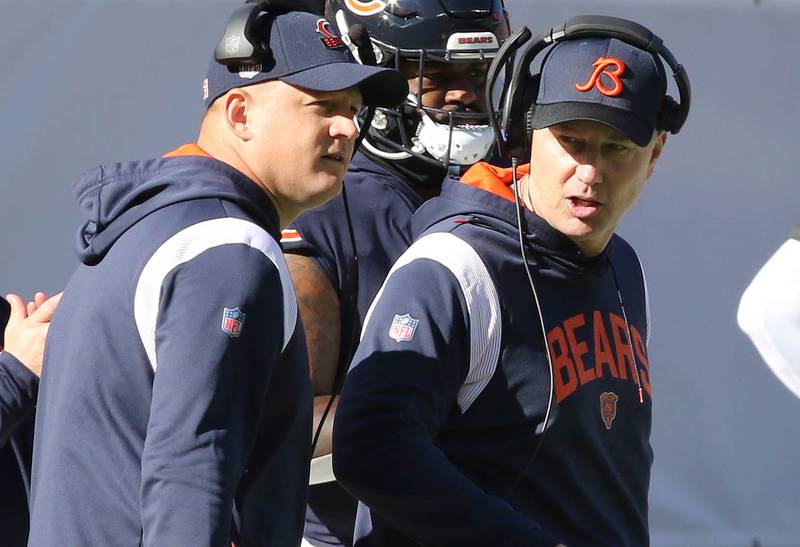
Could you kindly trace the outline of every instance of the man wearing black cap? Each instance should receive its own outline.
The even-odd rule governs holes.
[[[648,546],[647,498],[651,464],[651,389],[647,344],[649,333],[646,289],[641,266],[633,249],[613,231],[634,203],[662,153],[667,137],[658,120],[666,90],[665,72],[659,57],[613,38],[591,37],[564,41],[552,47],[544,63],[533,118],[531,162],[516,172],[478,163],[459,180],[446,180],[441,196],[426,203],[414,216],[415,242],[394,265],[367,315],[363,334],[339,402],[333,442],[333,468],[339,482],[359,499],[355,546],[514,546],[549,547]]]
[[[326,20],[308,13],[261,10],[260,4],[249,36],[226,35],[221,43],[226,52],[236,52],[245,38],[265,49],[246,63],[222,65],[212,60],[202,90],[207,109],[197,143],[183,146],[162,158],[100,167],[80,177],[73,187],[87,218],[78,234],[80,265],[67,286],[49,336],[35,429],[30,545],[74,545],[297,546],[301,537],[310,455],[311,395],[304,337],[288,272],[276,239],[281,229],[305,208],[319,204],[338,194],[358,135],[352,118],[363,105],[394,105],[406,96],[405,80],[398,72],[358,65]]]

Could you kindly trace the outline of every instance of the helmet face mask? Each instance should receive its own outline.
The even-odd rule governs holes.
[[[409,75],[409,85],[417,93],[410,93],[404,104],[397,108],[379,109],[369,133],[363,144],[371,153],[392,161],[416,157],[430,164],[446,167],[450,165],[470,165],[485,158],[493,142],[488,113],[474,109],[452,109],[445,105],[425,105],[423,95],[429,90],[423,87],[423,81],[433,66],[456,64],[479,69],[484,79],[489,63],[508,34],[507,18],[501,0],[396,0],[390,3],[379,0],[326,0],[326,15],[331,20],[335,20],[343,37],[353,23],[363,25],[370,35],[378,64],[395,68]],[[436,87],[442,94],[453,88],[444,83]],[[482,81],[476,105],[481,105]],[[364,15],[365,11],[372,11],[371,15]]]

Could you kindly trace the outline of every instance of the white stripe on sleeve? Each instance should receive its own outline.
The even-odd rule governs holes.
[[[502,325],[499,298],[493,281],[484,263],[477,253],[468,243],[451,233],[434,233],[423,237],[413,244],[395,263],[370,307],[364,322],[364,330],[368,324],[375,306],[380,299],[386,284],[394,272],[418,259],[427,259],[432,260],[446,267],[456,278],[467,306],[470,342],[470,356],[469,371],[457,397],[457,401],[462,413],[467,410],[489,383],[496,369],[500,352]]]
[[[157,318],[163,281],[173,269],[193,259],[209,249],[225,245],[243,244],[259,251],[275,265],[279,273],[283,290],[284,328],[283,350],[293,334],[297,320],[297,306],[295,294],[284,257],[277,243],[264,229],[253,223],[245,220],[225,217],[204,221],[181,230],[166,241],[154,252],[141,272],[137,285],[134,298],[134,314],[138,332],[154,372],[157,368],[157,360],[155,342]]]

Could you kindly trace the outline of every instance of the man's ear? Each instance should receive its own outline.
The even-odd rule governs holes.
[[[667,135],[666,131],[660,131],[655,137],[655,143],[652,150],[647,172],[647,178],[650,178],[654,170],[656,164],[662,153],[667,140]]]
[[[246,91],[240,88],[233,88],[226,94],[224,106],[225,107],[224,114],[225,121],[230,130],[240,139],[244,141],[248,141],[253,137],[253,133],[249,123],[250,110],[253,102],[252,96]]]

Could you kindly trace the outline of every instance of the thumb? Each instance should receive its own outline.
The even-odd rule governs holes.
[[[26,305],[23,299],[18,295],[11,293],[6,295],[6,299],[10,306],[9,321],[21,321],[27,317]]]
[[[64,292],[61,292],[48,299],[37,308],[30,317],[39,322],[49,322],[53,315]]]

